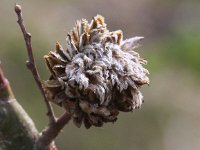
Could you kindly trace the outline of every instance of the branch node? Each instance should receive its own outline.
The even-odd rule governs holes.
[[[31,38],[31,33],[26,33],[26,36],[29,38]]]
[[[31,67],[30,61],[27,60],[26,63],[27,68],[30,69]]]

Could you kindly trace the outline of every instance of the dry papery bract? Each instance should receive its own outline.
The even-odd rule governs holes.
[[[80,127],[83,122],[86,128],[90,128],[92,125],[100,127],[107,122],[115,122],[120,111],[129,112],[140,107],[143,102],[143,97],[139,89],[143,84],[149,84],[149,78],[146,76],[149,74],[147,69],[143,68],[143,64],[146,64],[146,61],[140,57],[138,53],[133,50],[138,49],[138,41],[144,37],[134,37],[129,39],[123,40],[123,35],[121,30],[110,32],[107,28],[103,16],[98,15],[92,19],[91,23],[84,19],[77,21],[72,31],[67,35],[66,42],[66,49],[63,49],[59,43],[56,43],[56,51],[50,51],[49,54],[44,56],[47,66],[51,73],[49,80],[44,81],[43,85],[49,100],[58,105],[64,107],[67,112],[71,113],[75,125]]]

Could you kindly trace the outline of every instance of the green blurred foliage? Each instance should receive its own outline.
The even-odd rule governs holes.
[[[32,38],[34,53],[38,68],[42,78],[47,80],[49,73],[43,61],[43,55],[47,54],[49,50],[54,50],[56,41],[59,41],[65,48],[65,40],[66,34],[73,26],[77,19],[85,18],[90,19],[97,14],[101,14],[105,16],[109,30],[115,30],[122,29],[124,32],[124,38],[135,36],[144,36],[145,38],[141,43],[142,46],[138,50],[141,56],[148,60],[148,65],[146,66],[150,71],[150,76],[151,82],[150,86],[142,88],[145,101],[142,108],[131,113],[121,113],[117,122],[113,124],[107,124],[102,128],[94,128],[87,130],[82,127],[78,129],[70,122],[56,140],[57,145],[61,150],[70,149],[76,150],[80,149],[85,150],[98,150],[102,149],[107,150],[130,150],[134,149],[145,150],[169,150],[174,149],[189,150],[195,150],[200,148],[200,122],[199,118],[200,114],[199,110],[200,104],[200,87],[199,83],[200,65],[200,2],[196,0],[187,1],[187,0],[166,1],[150,0],[133,1],[107,0],[96,1],[88,0],[83,1],[79,0],[67,0],[49,1],[45,0],[27,1],[17,0],[22,5],[24,18],[28,31],[32,33]],[[15,95],[18,100],[31,116],[40,131],[47,125],[46,109],[39,91],[36,86],[30,71],[26,68],[25,63],[27,56],[25,47],[22,35],[16,22],[16,16],[13,9],[15,1],[0,0],[0,58],[6,75],[11,83]],[[55,106],[57,115],[63,112],[61,109]]]

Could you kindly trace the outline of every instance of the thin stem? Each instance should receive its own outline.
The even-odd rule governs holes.
[[[48,111],[47,114],[49,117],[49,126],[43,131],[41,135],[36,142],[35,147],[36,145],[36,149],[42,149],[48,150],[52,149],[52,148],[52,144],[54,140],[71,118],[71,114],[67,112],[64,113],[60,118],[56,120],[53,110],[50,103],[47,98],[45,94],[45,92],[42,86],[41,80],[36,67],[33,55],[33,52],[31,42],[31,34],[27,32],[24,23],[23,25],[23,20],[22,16],[21,7],[20,5],[15,5],[15,11],[18,17],[18,21],[17,21],[20,27],[23,34],[28,54],[29,61],[28,59],[27,64],[27,66],[30,70],[31,71],[36,82],[44,98],[47,108]],[[53,149],[57,149],[55,148],[53,148]]]
[[[17,15],[18,19],[18,21],[17,21],[23,34],[24,39],[26,46],[26,47],[28,54],[28,59],[27,64],[26,64],[29,70],[31,71],[34,78],[44,98],[47,109],[47,114],[49,118],[49,121],[50,125],[53,124],[55,124],[56,120],[52,107],[45,94],[45,92],[42,86],[41,80],[35,64],[35,60],[34,59],[32,46],[31,41],[31,34],[27,32],[24,24],[23,21],[22,15],[21,6],[16,4],[15,7],[15,11]]]

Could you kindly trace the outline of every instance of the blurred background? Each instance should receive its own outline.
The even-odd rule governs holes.
[[[43,56],[53,49],[57,40],[65,47],[65,39],[67,32],[71,30],[74,24],[77,19],[85,18],[89,20],[97,14],[103,15],[110,31],[121,29],[124,34],[124,38],[129,38],[133,36],[144,36],[139,52],[142,57],[148,60],[147,68],[149,69],[150,73],[151,84],[142,88],[145,102],[140,110],[136,110],[131,113],[121,113],[118,118],[117,122],[113,124],[106,124],[101,128],[93,127],[87,131],[84,127],[76,128],[71,121],[56,140],[59,150],[146,150],[196,150],[200,149],[200,46],[200,0],[194,0],[112,0],[101,0],[97,1],[93,0],[59,0],[55,1],[51,0],[36,0],[32,1],[18,0],[0,0],[0,59],[6,75],[11,83],[15,95],[18,100],[33,119],[38,129],[41,130],[47,125],[46,109],[43,100],[30,72],[24,64],[27,59],[27,55],[24,42],[16,20],[17,19],[13,9],[15,1],[22,5],[24,18],[28,30],[32,35],[32,40],[35,58],[40,72],[43,79],[48,79],[49,73],[44,64]],[[63,113],[55,105],[58,114]]]

